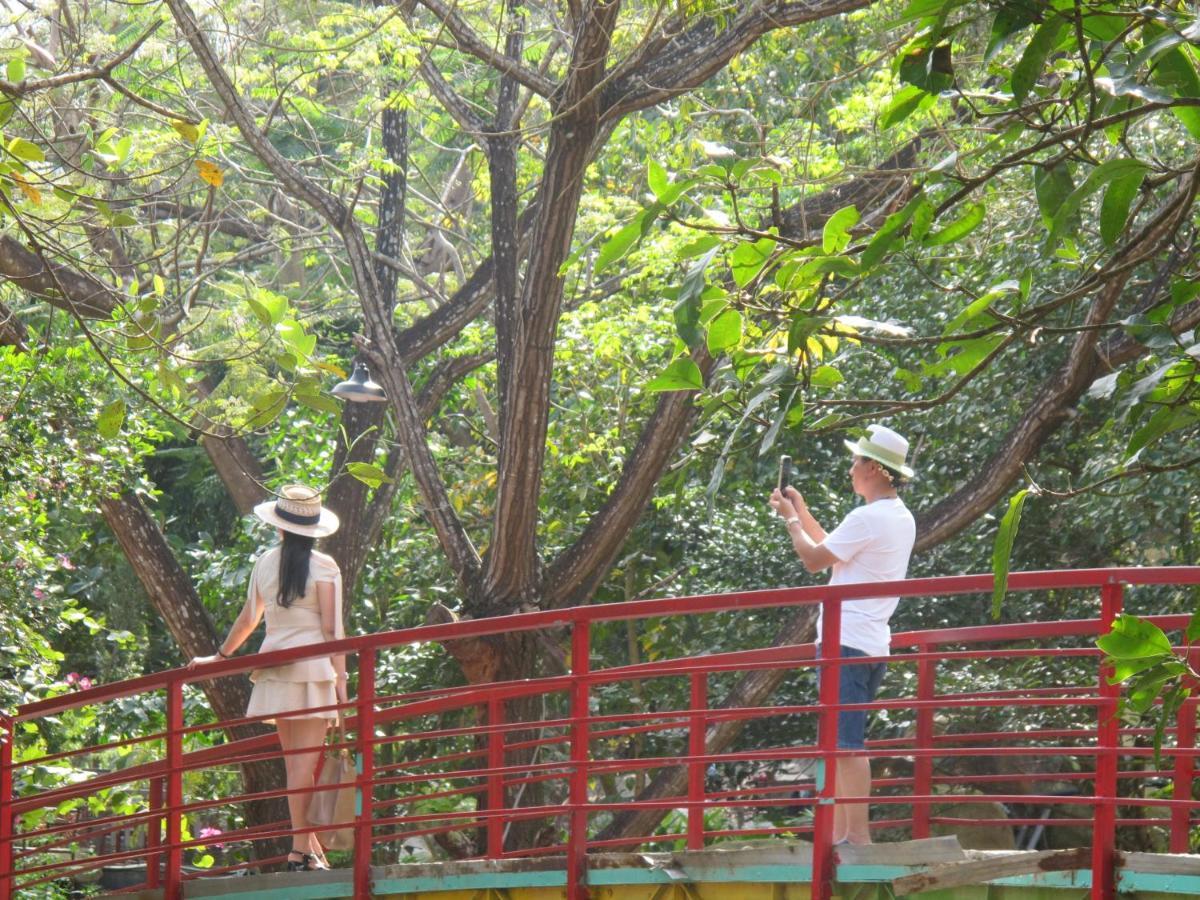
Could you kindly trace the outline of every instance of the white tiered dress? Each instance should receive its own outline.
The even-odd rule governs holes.
[[[341,621],[342,597],[341,575],[336,562],[327,555],[313,551],[310,558],[309,575],[304,594],[287,607],[279,605],[279,561],[281,548],[277,545],[264,553],[255,563],[248,588],[247,604],[261,603],[265,612],[266,634],[260,652],[324,643],[316,584],[323,582],[332,584],[334,593],[335,638],[344,637]],[[330,656],[317,656],[276,667],[257,669],[250,674],[253,687],[246,713],[248,717],[268,716],[264,721],[272,724],[277,717],[337,719],[337,710],[313,710],[336,704],[336,674]]]

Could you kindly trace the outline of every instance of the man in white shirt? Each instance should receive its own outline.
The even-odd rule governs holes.
[[[793,486],[772,493],[770,504],[784,520],[796,552],[810,573],[833,567],[830,584],[896,581],[904,579],[915,537],[915,520],[896,492],[899,485],[914,474],[906,464],[908,441],[885,426],[871,425],[866,436],[855,443],[845,442],[853,457],[850,473],[853,490],[865,503],[855,509],[830,533],[826,533],[809,511],[802,495]],[[841,657],[881,657],[889,655],[891,631],[888,623],[900,599],[896,596],[845,601],[842,605]],[[874,700],[886,666],[881,663],[841,665],[839,703],[866,703]],[[870,844],[869,811],[866,803],[835,804],[833,843]],[[869,758],[862,756],[841,757],[836,765],[835,796],[841,798],[870,796],[871,779]],[[859,710],[838,713],[838,749],[863,750],[867,712]],[[821,622],[818,618],[817,643],[820,648]]]

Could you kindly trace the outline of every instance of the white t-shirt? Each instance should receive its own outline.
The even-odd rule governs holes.
[[[912,515],[902,501],[897,497],[877,500],[854,509],[821,544],[840,560],[832,566],[831,585],[853,583],[894,581],[904,579],[915,538],[915,523]],[[900,600],[897,596],[849,600],[842,603],[841,644],[860,650],[871,656],[889,655],[891,634],[889,620]],[[821,638],[821,622],[819,616],[817,626],[818,645]]]

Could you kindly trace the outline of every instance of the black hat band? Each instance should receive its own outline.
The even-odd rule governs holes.
[[[299,525],[314,525],[320,523],[320,513],[312,515],[304,515],[293,513],[280,507],[278,502],[274,508],[276,514],[281,518],[291,523]]]

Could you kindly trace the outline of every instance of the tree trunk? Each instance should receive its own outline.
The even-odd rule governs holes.
[[[128,492],[116,497],[107,497],[101,501],[101,511],[143,586],[151,603],[167,626],[185,658],[215,654],[219,646],[217,632],[189,578],[178,564],[156,520],[136,494]],[[224,720],[244,717],[251,684],[245,674],[199,682],[217,718]],[[281,758],[242,764],[243,789],[248,793],[282,789],[287,785]],[[288,821],[286,798],[279,798],[245,803],[244,816],[248,827]],[[288,842],[278,839],[254,844],[256,858],[276,856],[286,852]],[[270,727],[260,724],[247,724],[228,729],[231,738],[236,739],[271,732]]]

